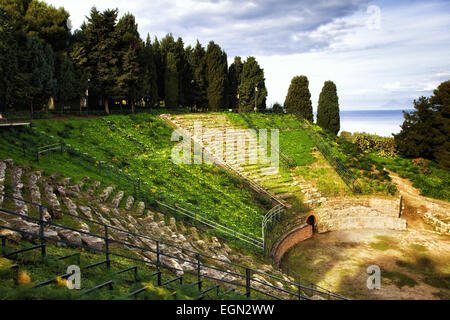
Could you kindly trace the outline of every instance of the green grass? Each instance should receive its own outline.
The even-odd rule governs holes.
[[[122,170],[127,173],[140,178],[145,189],[150,192],[159,200],[173,205],[175,204],[214,220],[231,228],[258,236],[262,235],[260,225],[263,214],[271,208],[265,202],[228,173],[212,165],[177,165],[171,162],[171,150],[176,143],[171,141],[172,129],[152,114],[143,113],[129,116],[111,116],[106,118],[142,144],[132,142],[117,131],[111,130],[102,118],[86,119],[75,118],[66,120],[43,120],[32,122],[37,128],[74,147]],[[105,179],[93,169],[88,168],[81,170],[77,159],[71,159],[67,156],[55,153],[50,156],[43,156],[39,165],[45,169],[50,168],[78,179],[88,175],[104,183],[118,184],[116,181]],[[52,139],[33,137],[37,134],[26,129],[8,136],[8,143],[25,140],[30,145],[40,145],[50,143]],[[2,157],[11,157],[6,145],[0,153]],[[20,149],[17,149],[14,159],[20,158]],[[131,188],[127,191],[132,194]]]
[[[0,300],[7,300],[125,300],[134,299],[127,296],[132,292],[143,287],[148,289],[144,292],[138,295],[136,299],[145,300],[193,300],[201,296],[196,287],[188,285],[197,281],[197,277],[187,274],[183,275],[184,285],[174,284],[162,287],[157,286],[156,277],[152,275],[156,270],[151,266],[119,257],[113,257],[110,271],[105,265],[86,270],[81,269],[81,290],[69,290],[64,284],[55,282],[42,288],[33,289],[32,286],[47,280],[54,279],[60,275],[65,274],[69,265],[79,265],[75,257],[60,261],[54,261],[53,258],[59,257],[75,253],[78,249],[57,247],[51,244],[47,244],[47,257],[43,259],[38,251],[31,251],[18,255],[17,261],[6,260],[19,266],[19,274],[25,272],[29,277],[31,281],[27,283],[19,284],[15,282],[15,272],[9,269],[7,264],[0,265]],[[82,252],[79,267],[83,267],[103,260],[105,256],[88,252]],[[82,294],[88,289],[92,288],[113,279],[113,291],[106,287],[89,294]],[[213,292],[206,295],[205,299],[244,299],[243,295],[233,294],[218,298]],[[117,271],[125,269],[133,265],[138,266],[137,282],[135,280],[132,272],[116,275]],[[31,245],[22,241],[19,245],[8,244],[7,252],[27,247]],[[172,279],[177,276],[166,269],[162,269],[162,282]],[[134,258],[135,254],[126,250],[116,251]],[[210,281],[204,281],[204,289],[213,285]],[[256,300],[261,296],[255,295]],[[222,287],[221,292],[225,292]]]
[[[405,274],[399,272],[382,270],[381,275],[382,278],[386,278],[391,280],[398,288],[401,288],[405,286],[412,287],[416,286],[418,283],[417,281]]]
[[[408,179],[412,182],[414,187],[420,189],[421,195],[441,200],[450,201],[450,171],[439,168],[436,163],[429,161],[427,167],[419,167],[414,165],[410,159],[406,159],[400,156],[393,158],[384,158],[372,153],[367,156],[377,163],[398,174],[400,177]]]
[[[394,243],[395,240],[389,237],[385,236],[377,236],[375,237],[378,241],[377,242],[373,242],[369,244],[371,248],[382,251],[385,251],[391,249],[395,249],[396,247]]]

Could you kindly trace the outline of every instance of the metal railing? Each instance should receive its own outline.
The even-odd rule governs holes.
[[[225,169],[229,171],[242,180],[249,186],[257,192],[264,195],[278,205],[287,206],[284,202],[280,200],[277,196],[268,191],[247,177],[243,175],[237,170],[221,159],[217,158],[213,153],[206,148],[193,136],[186,130],[178,126],[166,115],[161,115],[167,122],[177,129],[179,133],[183,136],[183,139],[189,139],[195,144],[202,148],[203,154],[207,156],[208,160],[214,163],[220,167]]]
[[[307,133],[313,141],[317,148],[328,162],[333,168],[343,181],[349,188],[352,192],[356,194],[361,194],[362,190],[360,183],[351,171],[342,161],[339,157],[335,156],[331,150],[322,140],[310,127],[310,125],[303,120],[300,120],[300,125]]]
[[[279,221],[284,213],[285,209],[282,205],[277,205],[268,212],[267,213],[264,217],[263,221],[262,222],[262,236],[264,240],[264,252],[267,253],[267,236],[271,230],[273,226],[274,222]]]
[[[168,213],[176,217],[181,217],[185,220],[189,219],[193,221],[196,227],[199,223],[206,229],[212,229],[218,232],[217,236],[221,235],[229,238],[241,241],[253,249],[263,251],[264,246],[264,242],[262,238],[247,234],[230,228],[205,217],[204,215],[192,212],[175,204],[176,200],[174,198],[173,204],[168,204],[156,198],[155,194],[144,189],[145,183],[142,182],[140,178],[135,178],[129,174],[123,172],[123,171],[105,163],[104,161],[100,161],[96,158],[91,156],[86,153],[82,153],[81,151],[63,143],[59,143],[60,147],[54,150],[62,150],[70,154],[72,158],[78,158],[80,166],[87,164],[101,170],[117,180],[119,185],[125,185],[133,190],[133,194],[135,199],[142,201],[147,205],[156,209],[160,209],[162,213]],[[45,132],[40,132],[44,134]]]
[[[46,257],[45,242],[60,243],[100,253],[105,254],[105,263],[109,269],[111,262],[111,257],[114,256],[155,267],[160,271],[161,267],[174,272],[181,272],[198,276],[199,280],[204,279],[233,286],[237,288],[245,288],[245,295],[250,298],[252,292],[257,292],[270,298],[277,299],[294,298],[302,300],[308,300],[315,295],[319,295],[324,298],[344,300],[344,297],[334,294],[305,286],[250,268],[245,267],[179,247],[125,230],[58,210],[59,214],[96,225],[104,230],[104,234],[100,235],[51,222],[44,219],[43,215],[44,209],[56,211],[54,209],[2,193],[3,197],[31,205],[39,209],[39,219],[4,209],[0,209],[2,214],[19,218],[39,226],[38,232],[33,232],[22,230],[18,227],[13,227],[9,225],[0,225],[0,229],[6,229],[40,239],[41,255]],[[84,244],[75,243],[68,240],[58,239],[46,236],[45,231],[46,226],[54,230],[60,229],[73,231],[83,235],[104,241],[104,249]],[[133,243],[112,239],[110,234],[115,232],[126,235],[136,239],[142,239],[154,243],[155,249],[142,247]],[[112,245],[119,246],[139,251],[146,259],[128,256],[123,253],[114,252]],[[164,261],[166,258],[192,265],[196,271],[190,271],[167,265]],[[168,252],[167,248],[172,248],[189,256],[195,256],[195,261],[172,255]],[[211,261],[217,261],[226,266],[226,270],[202,263],[201,259]],[[282,283],[282,288],[259,280],[255,275],[264,277]],[[208,269],[224,275],[220,277],[208,275]],[[156,259],[149,259],[148,253],[156,255]],[[235,280],[230,281],[225,280],[225,276]],[[296,288],[294,293],[291,288]],[[233,269],[238,271],[228,271]]]

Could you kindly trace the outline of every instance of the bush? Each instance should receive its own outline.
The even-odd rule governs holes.
[[[363,133],[355,133],[353,137],[353,142],[358,145],[361,150],[367,153],[372,152],[377,152],[379,156],[386,157],[396,157],[396,148],[397,148],[395,143],[394,138],[383,137],[371,134]]]

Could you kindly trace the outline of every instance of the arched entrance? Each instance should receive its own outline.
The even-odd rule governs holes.
[[[312,215],[308,217],[306,221],[307,224],[312,226],[313,228],[314,233],[316,230],[315,226],[316,224],[316,219],[314,215]]]

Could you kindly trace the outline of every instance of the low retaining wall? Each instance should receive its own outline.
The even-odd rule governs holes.
[[[425,222],[430,225],[433,226],[434,230],[442,234],[450,235],[450,224],[448,224],[442,221],[436,216],[431,212],[426,212],[423,218]]]
[[[407,226],[407,222],[402,219],[392,217],[374,216],[373,217],[367,216],[361,217],[344,217],[329,219],[320,220],[316,227],[319,234],[331,231],[345,230],[360,229],[383,229],[402,230],[406,230]]]
[[[276,266],[279,266],[281,260],[284,255],[287,251],[298,243],[307,239],[311,238],[313,234],[313,226],[306,224],[304,224],[292,230],[283,236],[273,247],[271,251],[271,255]]]

